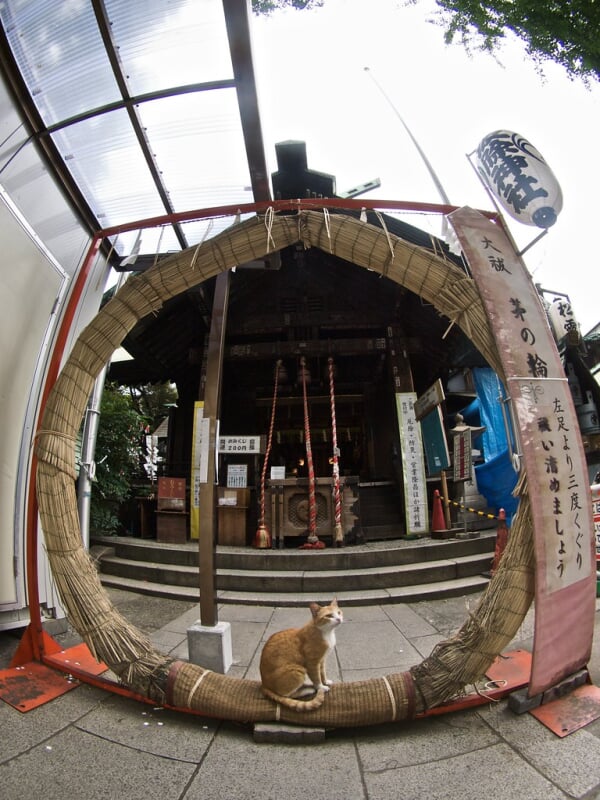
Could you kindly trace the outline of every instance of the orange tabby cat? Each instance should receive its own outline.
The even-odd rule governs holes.
[[[281,704],[299,711],[316,709],[321,706],[332,682],[327,680],[325,666],[326,657],[335,644],[335,629],[344,619],[335,599],[328,605],[322,607],[315,603],[310,604],[312,618],[304,627],[284,630],[273,634],[267,641],[261,654],[260,669],[263,694]],[[316,692],[315,696],[310,700],[298,699]]]

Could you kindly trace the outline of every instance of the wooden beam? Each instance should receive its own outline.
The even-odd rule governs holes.
[[[199,561],[200,621],[203,626],[215,626],[218,621],[215,566],[216,556],[216,485],[217,421],[219,417],[223,359],[229,293],[230,271],[219,273],[216,280],[211,325],[209,333],[206,375],[204,387],[204,418],[209,420],[209,436],[207,482],[200,484],[199,497],[200,512],[198,549]]]

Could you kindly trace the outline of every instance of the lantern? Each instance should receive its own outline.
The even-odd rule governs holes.
[[[563,297],[555,297],[552,302],[547,308],[548,317],[553,334],[557,343],[561,343],[566,337],[568,343],[572,345],[578,345],[581,338],[579,325],[576,319],[573,309],[569,300]]]
[[[529,141],[518,134],[507,130],[498,130],[484,137],[478,146],[476,151],[477,169],[485,184],[510,216],[523,223],[546,229],[554,224],[562,207],[562,192],[555,176],[540,153]]]

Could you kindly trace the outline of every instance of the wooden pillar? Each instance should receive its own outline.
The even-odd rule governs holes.
[[[218,621],[216,594],[216,494],[217,422],[219,417],[223,359],[229,292],[230,272],[226,271],[217,275],[213,304],[207,352],[206,377],[204,387],[204,418],[209,420],[209,438],[207,474],[206,484],[201,482],[199,492],[199,538],[198,542],[200,605],[200,621],[203,626],[215,626]]]

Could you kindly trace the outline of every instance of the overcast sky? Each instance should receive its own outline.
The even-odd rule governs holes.
[[[600,171],[598,155],[600,124],[600,85],[590,89],[569,80],[561,67],[549,63],[542,79],[517,40],[509,42],[495,59],[486,53],[469,56],[461,45],[444,45],[442,28],[428,22],[435,4],[424,0],[406,8],[400,0],[325,0],[324,7],[313,11],[287,11],[253,19],[253,45],[262,121],[270,172],[276,169],[274,143],[288,139],[305,140],[310,168],[334,174],[339,192],[378,177],[382,185],[364,198],[442,202],[437,189],[397,115],[401,116],[420,144],[452,203],[486,209],[493,208],[467,157],[486,134],[498,129],[510,129],[525,137],[541,152],[560,182],[565,204],[555,226],[523,256],[533,277],[544,289],[568,294],[584,334],[600,321],[600,283],[597,241]],[[532,241],[540,230],[506,218],[519,248]],[[417,215],[409,220],[417,226],[440,233],[440,222]]]

